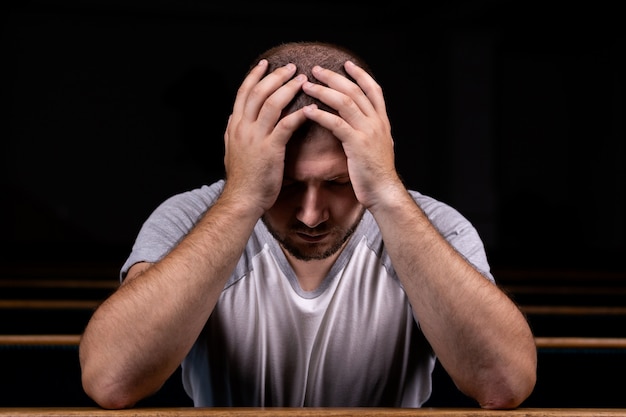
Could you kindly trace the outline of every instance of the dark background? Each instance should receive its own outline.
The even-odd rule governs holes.
[[[283,2],[232,1],[58,0],[3,2],[0,46],[2,53],[1,204],[2,255],[7,261],[88,260],[122,263],[143,221],[160,201],[171,195],[222,177],[222,133],[237,88],[249,64],[263,50],[278,43],[295,40],[327,40],[350,46],[369,61],[386,95],[396,143],[398,169],[410,187],[454,205],[478,227],[495,267],[534,267],[624,269],[625,233],[624,113],[625,49],[623,14],[608,2],[580,3],[502,1],[416,2],[387,1],[370,4],[354,1]]]
[[[603,285],[610,296],[599,300],[579,292],[585,303],[624,306],[624,266],[626,233],[625,114],[626,37],[619,2],[459,1],[385,2],[337,1],[297,2],[278,1],[94,0],[4,1],[0,6],[0,244],[0,275],[4,278],[72,278],[117,282],[116,276],[145,218],[166,197],[222,178],[222,134],[237,89],[249,65],[260,52],[281,42],[300,40],[333,41],[352,48],[369,62],[385,92],[396,144],[398,168],[408,186],[455,206],[478,227],[494,269],[531,277],[531,285],[585,281],[589,286]],[[525,405],[547,407],[624,407],[623,387],[613,382],[626,368],[624,349],[540,350],[538,386]],[[0,406],[70,406],[92,404],[81,389],[76,347],[0,347]],[[1,309],[0,322],[4,333],[80,333],[92,311]],[[531,320],[539,336],[601,334],[623,337],[624,321],[617,316],[567,319],[559,316]],[[12,288],[10,283],[0,288],[0,298],[70,298],[69,289]],[[438,367],[431,405],[467,404]],[[144,404],[189,405],[177,373],[160,394]],[[568,303],[570,298],[543,294],[540,303]],[[90,296],[102,300],[103,292]],[[76,297],[87,296],[79,288]]]

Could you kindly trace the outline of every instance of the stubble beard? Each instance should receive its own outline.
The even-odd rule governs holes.
[[[354,233],[363,216],[362,211],[354,223],[346,229],[337,226],[329,227],[322,225],[314,228],[310,228],[299,222],[290,226],[284,235],[274,228],[270,222],[263,215],[262,220],[270,233],[288,253],[298,260],[306,261],[321,260],[325,259],[334,255],[341,249]],[[323,246],[317,243],[297,243],[288,236],[299,232],[316,234],[329,233],[334,240],[328,245]]]

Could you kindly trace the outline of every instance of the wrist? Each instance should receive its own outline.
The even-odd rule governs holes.
[[[258,200],[242,189],[230,186],[229,186],[228,180],[221,194],[216,203],[218,205],[234,216],[242,220],[247,219],[255,222],[263,215],[266,210],[263,205],[258,202]]]
[[[406,207],[407,202],[414,202],[403,183],[399,180],[389,182],[385,185],[380,187],[380,191],[374,196],[370,198],[370,204],[367,205],[368,210],[374,215],[381,213],[388,213],[404,207]]]

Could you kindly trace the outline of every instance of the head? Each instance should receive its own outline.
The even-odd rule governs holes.
[[[340,141],[328,130],[310,121],[301,127],[288,142],[286,153],[283,187],[274,206],[264,214],[263,220],[272,234],[291,255],[300,260],[324,259],[337,253],[351,236],[363,215],[364,209],[355,196],[348,172],[347,159]],[[296,74],[305,73],[311,82],[317,82],[310,71],[316,64],[350,78],[344,68],[344,62],[350,60],[369,71],[364,61],[352,52],[335,45],[316,42],[293,42],[279,45],[261,54],[256,61],[267,58],[269,65],[268,73],[290,62],[297,66]],[[284,110],[283,115],[289,114],[307,105],[314,103],[320,108],[336,114],[335,110],[305,94],[301,91]]]
[[[268,59],[268,73],[291,62],[297,66],[296,74],[305,74],[309,81],[319,83],[312,74],[311,70],[316,64],[343,75],[347,78],[352,79],[344,69],[344,64],[348,59],[372,74],[366,62],[355,53],[339,45],[321,42],[291,42],[278,45],[262,53],[251,65],[255,66],[261,59]],[[289,114],[307,105],[315,103],[322,109],[335,113],[335,111],[320,101],[300,92],[284,110],[283,115]]]

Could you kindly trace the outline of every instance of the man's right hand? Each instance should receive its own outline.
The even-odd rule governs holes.
[[[234,105],[224,136],[225,152],[226,185],[223,194],[236,198],[243,204],[250,204],[250,210],[257,209],[259,217],[274,204],[280,191],[283,177],[286,144],[295,131],[306,119],[301,109],[281,118],[282,111],[301,89],[302,84],[307,80],[303,74],[293,77],[297,68],[292,64],[286,65],[265,76],[268,65],[267,61],[263,60],[251,70],[242,83],[237,93]]]

